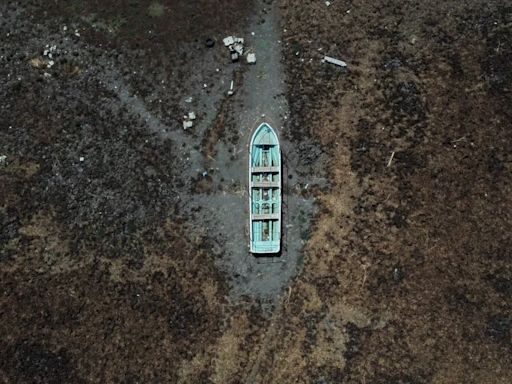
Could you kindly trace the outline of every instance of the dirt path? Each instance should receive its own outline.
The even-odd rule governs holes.
[[[212,184],[209,192],[192,195],[192,202],[188,207],[196,226],[201,226],[216,246],[218,254],[217,265],[232,277],[232,298],[246,296],[274,300],[299,267],[300,251],[303,242],[300,237],[307,229],[313,206],[312,201],[296,193],[298,186],[308,183],[297,178],[285,185],[291,193],[284,194],[283,252],[279,258],[256,258],[248,252],[247,173],[247,153],[251,133],[263,121],[269,122],[278,132],[281,137],[284,159],[284,177],[288,182],[288,175],[296,175],[295,149],[284,139],[283,130],[289,116],[285,93],[284,70],[281,62],[282,52],[279,11],[277,3],[269,5],[262,1],[256,3],[257,11],[245,37],[248,50],[255,52],[257,59],[256,65],[245,67],[241,82],[234,84],[236,94],[232,98],[228,117],[224,123],[227,130],[235,129],[238,140],[234,143],[223,139],[216,144],[214,156],[205,160],[212,171],[208,182]],[[225,132],[224,138],[230,133]]]

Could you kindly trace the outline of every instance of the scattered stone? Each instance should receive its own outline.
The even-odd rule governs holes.
[[[63,31],[67,31],[68,28],[65,24],[63,27]]]
[[[239,54],[239,55],[243,55],[244,49],[243,44],[239,43],[235,43],[233,46],[233,50]]]
[[[0,158],[0,165],[2,165],[6,162],[7,156],[5,155],[1,155]]]
[[[183,129],[185,130],[189,128],[193,127],[193,122],[189,120],[185,120],[184,122],[183,120]]]
[[[249,53],[247,56],[247,63],[250,64],[255,64],[256,62],[256,55],[253,53]]]
[[[331,3],[329,2],[331,1],[325,1],[326,6],[329,7]]]
[[[229,36],[223,39],[224,46],[228,47],[234,44],[235,42],[235,40],[233,36]]]
[[[238,61],[240,57],[244,54],[244,38],[236,37],[233,36],[229,36],[223,39],[223,41],[225,46],[229,49],[231,61],[234,62]]]
[[[324,56],[323,60],[321,61],[329,63],[342,67],[347,67],[347,63],[341,60],[333,58],[328,56]]]
[[[202,174],[203,177],[206,177],[208,174],[207,170],[206,172],[205,170]]]
[[[80,158],[79,156],[79,161],[82,162],[86,159],[82,156]]]
[[[196,115],[195,112],[189,112],[188,115],[188,119],[190,120],[194,120],[196,119]]]
[[[185,99],[186,104],[187,103],[191,103],[193,99],[193,97],[191,96]]]

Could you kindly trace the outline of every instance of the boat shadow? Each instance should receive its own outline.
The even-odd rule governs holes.
[[[274,260],[279,259],[281,258],[283,254],[283,250],[281,249],[279,252],[275,253],[251,253],[251,254],[255,259],[264,261],[267,260]]]

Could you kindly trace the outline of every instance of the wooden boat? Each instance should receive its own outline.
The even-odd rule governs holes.
[[[278,136],[272,127],[266,123],[262,123],[254,132],[251,139],[249,151],[249,195],[250,229],[250,251],[255,254],[267,254],[278,253],[281,248],[281,192],[282,188],[281,175],[281,154]]]

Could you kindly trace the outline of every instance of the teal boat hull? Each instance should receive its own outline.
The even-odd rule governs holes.
[[[250,223],[250,251],[255,254],[272,254],[279,253],[281,249],[281,210],[282,206],[281,151],[277,134],[269,124],[263,122],[252,135],[249,150],[249,201]]]

